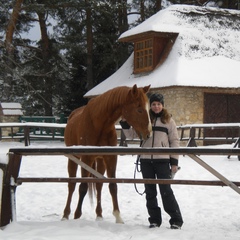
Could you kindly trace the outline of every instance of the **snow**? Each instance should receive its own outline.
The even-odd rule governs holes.
[[[169,55],[162,65],[158,66],[154,71],[143,74],[133,74],[133,53],[128,59],[115,73],[86,93],[84,97],[90,97],[98,95],[108,90],[118,86],[132,86],[136,84],[141,87],[151,84],[151,88],[157,88],[173,86],[213,87],[224,88],[240,88],[239,76],[240,62],[240,46],[239,42],[240,36],[239,26],[240,22],[240,11],[235,10],[199,7],[187,5],[173,5],[160,11],[139,25],[125,32],[120,36],[119,40],[149,31],[162,32],[170,32],[179,34]]]
[[[3,111],[2,109],[3,115],[7,116],[8,115],[17,115],[18,116],[23,115],[23,112],[19,109],[4,109]]]
[[[2,108],[13,109],[21,109],[22,107],[20,103],[8,102],[9,103],[3,102],[1,103],[0,103],[2,107]]]
[[[137,194],[132,184],[118,184],[118,195],[121,214],[125,224],[116,224],[112,213],[112,206],[107,184],[104,184],[102,202],[104,219],[96,222],[94,208],[87,197],[85,198],[82,217],[74,221],[72,213],[69,221],[61,221],[62,214],[65,204],[67,193],[67,183],[23,183],[17,190],[17,221],[8,225],[0,231],[0,239],[9,240],[44,240],[51,239],[58,240],[69,239],[73,240],[77,239],[90,240],[94,239],[103,240],[121,240],[132,239],[141,240],[150,239],[173,240],[180,239],[203,240],[207,239],[216,240],[240,240],[240,227],[239,218],[240,214],[239,203],[239,195],[229,187],[209,186],[171,185],[180,206],[184,220],[184,224],[181,230],[170,230],[168,222],[169,216],[162,210],[163,224],[159,229],[149,229],[145,204],[145,197]],[[31,156],[23,157],[20,173],[20,177],[67,177],[67,158],[58,156]],[[203,160],[230,180],[235,181],[240,181],[240,163],[235,155],[229,159],[225,156],[200,156]],[[216,180],[216,178],[187,156],[180,156],[180,162],[181,170],[176,174],[175,179]],[[117,171],[117,177],[124,178],[133,178],[136,156],[119,156]],[[0,154],[5,157],[10,147],[24,147],[22,142],[0,142]],[[30,147],[64,147],[64,142],[33,142]],[[72,204],[73,213],[77,202],[77,191],[76,189]],[[143,185],[137,185],[139,191],[143,192]],[[232,147],[232,145],[224,145],[224,147]],[[141,178],[140,172],[136,178]],[[160,207],[162,201],[159,199]]]
[[[9,103],[4,102],[0,103],[0,107],[2,110],[2,114],[5,115],[23,115],[22,108],[20,103],[8,102]]]
[[[55,128],[65,128],[66,126],[66,124],[52,123],[36,122],[21,122],[23,123],[15,122],[9,122],[5,123],[0,123],[0,127],[27,127],[25,126],[34,127],[43,127],[52,128],[50,127]]]
[[[17,116],[23,115],[23,113],[21,109],[22,109],[22,107],[20,103],[8,102],[3,102],[1,103],[0,101],[0,109],[2,110],[2,114],[6,116],[7,115],[19,115]]]

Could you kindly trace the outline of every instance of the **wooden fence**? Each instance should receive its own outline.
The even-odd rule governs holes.
[[[0,140],[17,140],[24,141],[25,145],[26,146],[30,145],[30,142],[36,140],[64,140],[64,130],[66,126],[66,124],[51,123],[38,123],[40,122],[34,123],[27,122],[25,123],[0,123]],[[3,134],[4,129],[8,129],[8,134]]]
[[[220,142],[227,144],[230,143],[234,143],[234,147],[238,146],[239,148],[240,146],[240,123],[218,123],[216,124],[213,123],[209,124],[190,124],[177,127],[180,132],[180,141],[187,141],[187,142],[186,146],[195,147],[197,146],[197,141],[208,142],[208,143],[213,142],[219,143]],[[223,136],[214,135],[214,130],[221,130],[223,135]],[[208,136],[211,135],[211,130],[213,132],[213,136]]]
[[[240,147],[240,123],[220,123],[218,124],[193,124],[178,126],[179,140],[183,142],[186,141],[186,146],[193,147],[197,147],[197,142],[202,141],[201,146],[204,141],[213,141],[221,143],[234,143],[234,147]],[[64,140],[64,130],[67,124],[49,123],[33,123],[27,122],[25,123],[0,123],[0,140],[17,140],[24,141],[26,147],[31,144],[29,143],[34,140]],[[124,134],[120,125],[115,125],[116,129],[118,133],[118,140],[120,146],[128,146],[128,142],[140,142],[140,139],[127,139]],[[215,130],[220,129],[227,131],[231,133],[223,137],[216,136],[212,137],[206,136],[205,130]],[[4,129],[10,129],[9,134],[4,136],[3,131]]]
[[[17,185],[27,182],[97,182],[108,183],[112,182],[121,183],[142,183],[154,184],[158,183],[163,184],[180,184],[203,185],[229,186],[240,195],[240,182],[234,182],[230,181],[210,166],[200,159],[200,155],[236,155],[240,156],[240,148],[211,148],[195,147],[173,148],[147,148],[111,147],[82,147],[45,148],[15,148],[9,149],[9,160],[7,165],[1,166],[3,173],[3,187],[0,213],[1,211],[0,226],[4,226],[16,219],[15,193]],[[153,179],[124,179],[118,178],[114,179],[105,177],[79,160],[79,159],[74,156],[79,155],[120,155],[159,154],[172,154],[187,155],[219,179],[219,181],[180,180],[175,180],[163,179],[159,180]],[[22,159],[22,156],[37,156],[40,155],[63,155],[75,162],[93,174],[96,178],[32,178],[20,177],[18,176]]]

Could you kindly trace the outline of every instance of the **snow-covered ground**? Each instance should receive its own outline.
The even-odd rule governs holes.
[[[125,240],[130,239],[143,240],[177,240],[199,240],[203,239],[220,240],[240,240],[240,195],[228,187],[208,186],[171,185],[180,206],[184,220],[184,224],[181,230],[169,230],[169,217],[163,210],[163,225],[157,229],[149,229],[145,204],[145,195],[141,196],[136,193],[133,184],[118,184],[118,196],[121,213],[125,224],[116,224],[112,213],[112,204],[107,184],[104,184],[102,201],[104,221],[96,221],[94,208],[86,196],[83,207],[83,216],[79,220],[74,220],[72,215],[70,221],[61,221],[62,214],[65,204],[67,193],[67,183],[23,183],[17,190],[17,221],[12,223],[0,230],[0,239],[9,240],[45,240],[52,239],[57,240],[74,239],[89,240],[95,239],[102,240]],[[67,177],[67,161],[65,157],[57,156],[35,156],[33,157],[24,157],[21,166],[20,176],[31,177]],[[230,180],[235,181],[240,181],[240,162],[235,155],[229,159],[225,156],[201,156],[202,159]],[[216,178],[187,156],[180,156],[180,162],[181,170],[176,174],[176,179],[218,180]],[[117,177],[126,178],[133,178],[136,156],[119,156],[117,171]],[[22,143],[0,142],[0,158],[5,158],[9,148],[23,146]],[[34,142],[31,146],[65,146],[62,142],[51,143],[47,142]],[[74,212],[77,200],[77,191],[75,191],[72,207],[72,212]],[[143,190],[143,185],[137,185],[139,192]],[[159,202],[161,207],[161,198]],[[137,177],[141,177],[140,173]]]

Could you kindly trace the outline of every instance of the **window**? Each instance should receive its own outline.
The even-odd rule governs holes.
[[[152,71],[153,70],[164,62],[168,55],[178,35],[177,33],[164,33],[148,32],[144,34],[139,36],[138,36],[133,40],[134,44],[134,74]]]
[[[146,39],[148,40],[140,41],[135,43],[135,62],[134,66],[135,66],[134,70],[135,72],[142,71],[147,71],[152,70],[153,66],[153,39]]]

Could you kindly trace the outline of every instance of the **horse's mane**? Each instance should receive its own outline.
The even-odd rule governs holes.
[[[106,92],[90,100],[89,103],[91,103],[91,108],[95,108],[93,110],[98,112],[102,112],[108,110],[112,110],[110,109],[115,108],[126,101],[127,94],[129,93],[130,87],[123,86],[121,87],[117,87]]]

